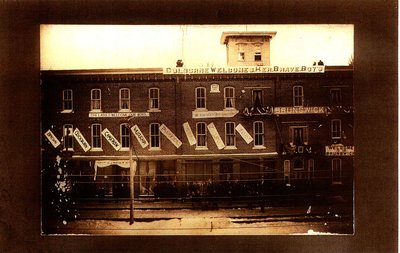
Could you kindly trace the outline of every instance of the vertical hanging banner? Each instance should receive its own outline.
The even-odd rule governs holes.
[[[145,137],[137,125],[135,125],[131,127],[131,130],[142,147],[142,148],[146,148],[149,144]]]
[[[182,143],[176,136],[166,125],[162,124],[159,128],[159,129],[171,142],[177,148],[179,148],[182,144]]]
[[[73,133],[73,135],[85,152],[86,152],[91,148],[89,144],[86,140],[82,134],[79,130],[80,129],[76,128]]]
[[[187,137],[188,141],[190,145],[195,145],[196,143],[196,138],[195,138],[193,133],[188,122],[185,122],[183,125],[184,130]]]
[[[246,142],[248,144],[253,141],[253,138],[252,137],[244,127],[240,124],[238,124],[235,129],[238,131],[238,132]]]
[[[207,125],[207,127],[218,148],[219,149],[223,149],[225,147],[224,143],[221,138],[214,124],[215,123],[211,123]]]
[[[53,131],[50,130],[46,131],[44,135],[46,136],[46,137],[50,142],[53,146],[55,148],[56,148],[61,144],[59,140],[57,138],[52,132]]]
[[[106,139],[112,146],[116,151],[120,150],[122,146],[118,141],[106,127],[102,132],[102,134]]]

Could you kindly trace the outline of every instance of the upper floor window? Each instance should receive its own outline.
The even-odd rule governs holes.
[[[130,146],[130,130],[128,124],[125,123],[120,125],[120,138],[122,149],[128,149]]]
[[[235,106],[235,89],[232,87],[225,87],[224,90],[224,104],[225,108],[234,108]]]
[[[341,105],[342,101],[341,93],[341,89],[339,88],[333,88],[331,89],[330,90],[330,101],[331,105]]]
[[[236,144],[235,125],[235,123],[233,122],[226,122],[225,125],[225,143],[227,147],[234,147]]]
[[[101,109],[101,90],[99,89],[92,89],[91,92],[91,110],[94,111],[100,111]]]
[[[71,124],[67,124],[63,125],[63,138],[64,150],[68,151],[71,150],[72,152],[73,148],[73,125]]]
[[[73,91],[70,89],[66,89],[68,90],[63,90],[63,111],[66,112],[72,112],[73,108]]]
[[[202,87],[198,87],[195,89],[196,103],[196,107],[197,109],[202,108],[206,109],[206,88]]]
[[[293,126],[295,127],[290,127],[290,143],[296,145],[307,145],[308,143],[308,128],[305,126]]]
[[[255,52],[254,57],[254,61],[261,61],[262,60],[261,53],[262,52]]]
[[[92,145],[92,149],[101,149],[102,147],[101,136],[102,128],[101,124],[92,124],[91,129]]]
[[[293,89],[293,103],[295,107],[298,106],[303,106],[304,97],[303,90],[303,86],[294,86]]]
[[[206,148],[207,144],[206,138],[207,136],[206,125],[204,122],[200,122],[196,124],[196,136],[197,142],[196,147],[199,148]]]
[[[130,90],[127,88],[121,88],[119,92],[120,110],[130,110]]]
[[[159,124],[157,123],[151,123],[150,126],[150,148],[153,149],[159,149],[160,147],[160,137]]]
[[[262,107],[263,103],[263,94],[262,90],[253,90],[252,93],[252,98],[253,106],[254,108],[258,108]]]
[[[340,140],[341,138],[341,120],[339,119],[333,119],[331,122],[331,138],[334,140]]]
[[[149,110],[158,110],[159,108],[159,89],[157,88],[150,88],[149,91]]]
[[[254,146],[264,147],[264,125],[262,121],[257,121],[253,123],[254,142]]]

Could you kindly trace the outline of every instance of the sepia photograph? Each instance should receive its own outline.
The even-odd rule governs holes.
[[[354,24],[220,25],[63,25],[41,24],[40,28],[41,160],[41,235],[320,235],[351,235],[355,234],[354,185],[354,114],[353,91],[354,51]]]

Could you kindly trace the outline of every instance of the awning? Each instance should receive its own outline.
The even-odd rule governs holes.
[[[129,160],[97,160],[95,161],[94,170],[95,170],[94,175],[94,181],[96,181],[97,172],[97,168],[99,167],[102,168],[107,167],[113,165],[117,165],[123,168],[130,168],[130,164]]]

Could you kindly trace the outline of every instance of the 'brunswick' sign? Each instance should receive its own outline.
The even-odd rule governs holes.
[[[241,74],[264,73],[324,73],[325,69],[325,66],[294,66],[290,67],[268,66],[239,66],[235,67],[208,67],[186,68],[180,67],[174,68],[163,68],[163,74]]]

